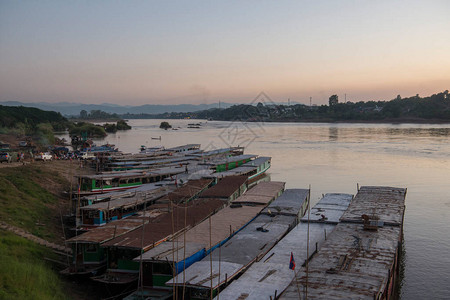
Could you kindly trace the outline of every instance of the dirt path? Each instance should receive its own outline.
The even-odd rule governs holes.
[[[7,230],[17,235],[25,238],[29,240],[34,242],[51,249],[69,254],[71,254],[72,250],[63,246],[52,243],[36,236],[22,229],[5,223],[0,221],[0,228]]]

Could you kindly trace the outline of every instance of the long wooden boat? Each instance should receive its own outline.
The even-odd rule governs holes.
[[[138,172],[112,173],[93,175],[84,175],[76,176],[77,180],[79,183],[79,191],[73,191],[74,195],[81,196],[95,194],[100,194],[108,192],[126,190],[136,188],[143,184],[148,183],[158,182],[166,178],[185,172],[184,168],[176,167],[164,168],[147,171]]]
[[[308,268],[300,266],[296,272],[295,278],[284,292],[280,289],[281,299],[297,299],[307,297],[313,299],[375,299],[379,300],[398,299],[398,295],[395,294],[395,285],[399,275],[399,271],[406,193],[406,188],[364,186],[360,188],[354,199],[341,218],[336,228],[309,263]]]
[[[185,290],[185,299],[210,299],[211,294],[211,283],[213,295],[216,295],[219,290],[229,282],[242,273],[255,261],[263,256],[285,235],[295,226],[306,210],[309,200],[309,190],[305,189],[288,189],[279,197],[272,202],[264,211],[242,230],[222,245],[220,249],[216,249],[200,261],[196,262],[182,273],[173,278],[166,283],[167,286],[178,288],[178,294],[182,293],[183,287]]]
[[[307,220],[307,216],[304,216],[299,224],[293,229],[268,252],[256,262],[251,265],[240,277],[233,281],[216,296],[222,299],[238,299],[242,294],[246,294],[246,299],[268,299],[275,296],[276,290],[279,293],[287,287],[294,277],[295,271],[289,268],[291,253],[295,259],[297,267],[302,265],[306,258],[307,253],[311,256],[320,246],[335,228],[341,217],[349,205],[352,200],[352,195],[346,194],[327,194],[315,205],[321,208],[317,217],[321,220],[308,226]],[[309,249],[307,249],[307,238],[309,235]]]
[[[221,172],[217,172],[212,175],[217,178],[221,178],[229,176],[242,175],[247,176],[249,180],[249,184],[257,180],[264,175],[267,170],[271,167],[271,157],[259,157],[249,161],[233,169]]]
[[[167,205],[161,206],[154,205],[151,209],[137,214],[126,219],[118,220],[90,230],[80,235],[78,235],[66,241],[66,243],[72,250],[72,257],[68,267],[60,272],[62,275],[82,277],[88,277],[101,274],[106,268],[106,253],[102,247],[102,244],[114,238],[136,229],[150,222],[163,213],[167,213]]]
[[[108,248],[108,264],[115,267],[107,270],[104,276],[94,277],[91,279],[104,284],[109,284],[116,285],[120,284],[125,285],[129,284],[130,274],[134,274],[135,281],[138,281],[138,272],[140,264],[133,259],[148,251],[169,240],[178,236],[186,229],[184,221],[184,216],[179,213],[173,219],[169,219],[170,223],[166,225],[160,223],[157,228],[153,227],[151,231],[144,226],[143,233],[138,230],[108,242],[103,245]],[[231,222],[231,234],[237,231],[245,224],[255,217],[257,213],[263,209],[265,205],[262,204],[258,206],[253,204],[249,205],[237,205],[241,208],[235,209],[226,207],[211,216],[211,218],[221,218],[221,223],[226,223],[226,226],[219,225],[219,220],[216,226],[217,234],[214,235],[214,246],[230,235],[230,229],[228,223]],[[193,228],[187,231],[193,234],[204,242],[193,242],[199,244],[204,244],[207,237],[205,232],[209,231],[205,217],[201,218],[199,214],[206,209],[203,206],[212,201],[222,203],[222,208],[226,203],[226,201],[219,199],[198,198],[195,202],[197,206],[196,211],[190,211],[188,206],[187,216],[187,225],[191,225]],[[254,193],[265,193],[265,196],[259,196],[261,203],[269,204],[274,198],[279,196],[284,188],[284,183],[274,182],[268,182],[261,185]],[[160,232],[164,232],[164,238],[155,238]],[[166,274],[162,273],[161,276],[171,278],[170,274]],[[129,270],[128,274],[122,280],[118,279],[125,274]],[[247,193],[239,198],[246,197]],[[252,194],[249,199],[256,196]],[[161,269],[160,273],[165,271]],[[238,185],[236,188],[241,189]],[[251,214],[252,218],[248,219]],[[161,268],[165,268],[164,264]],[[114,278],[113,282],[110,278]]]
[[[204,257],[225,243],[236,234],[245,228],[255,220],[260,212],[270,203],[280,196],[284,189],[285,182],[265,182],[256,186],[240,197],[235,200],[231,201],[231,205],[221,210],[206,220],[191,229],[169,241],[165,242],[143,254],[135,258],[134,261],[143,263],[143,275],[142,284],[148,288],[164,288],[167,281]]]

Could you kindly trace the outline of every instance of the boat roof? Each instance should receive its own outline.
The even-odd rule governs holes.
[[[216,173],[213,174],[214,177],[221,178],[229,176],[246,174],[247,173],[257,169],[258,167],[266,162],[271,160],[271,157],[259,157],[242,165],[236,168],[229,170]]]
[[[153,219],[159,216],[164,213],[167,213],[167,205],[154,205],[152,208],[144,212],[139,212],[136,216],[131,216],[127,218],[108,223],[106,225],[90,229],[90,230],[80,235],[71,238],[66,241],[68,243],[98,243],[100,244],[126,233],[136,229],[143,225],[148,223]]]
[[[297,216],[302,207],[307,199],[309,199],[309,189],[286,189],[283,194],[268,205],[261,213],[272,215],[282,214],[285,215],[292,215]]]
[[[206,198],[228,198],[233,195],[237,191],[239,191],[240,187],[244,185],[247,181],[248,177],[246,176],[230,176],[220,180],[217,184],[203,192],[201,194],[199,197]]]
[[[284,191],[285,182],[269,181],[271,182],[262,182],[249,189],[245,194],[238,198],[232,201],[232,204],[243,204],[247,205],[254,204],[262,204],[266,205],[268,204],[280,195],[281,192]]]
[[[208,151],[202,151],[201,153],[197,153],[192,156],[201,157],[210,156],[214,155],[218,155],[230,152],[235,149],[233,148],[219,148],[221,149],[217,149]]]
[[[111,210],[120,207],[132,206],[146,202],[159,199],[159,203],[171,201],[178,203],[191,198],[196,195],[208,186],[212,181],[211,179],[199,179],[197,180],[191,180],[184,185],[170,192],[164,188],[156,189],[146,193],[143,195],[140,193],[136,193],[130,197],[122,197],[104,202],[100,202],[81,207],[80,210]]]
[[[359,190],[357,194],[347,210],[341,218],[341,222],[349,222],[362,223],[362,218],[360,217],[364,214],[371,216],[375,214],[378,218],[386,224],[398,226],[402,224],[405,207],[405,198],[407,190],[403,188],[387,187],[377,186],[362,186]]]
[[[334,231],[325,242],[318,253],[308,264],[308,298],[333,299],[378,299],[378,294],[384,292],[388,281],[388,274],[395,259],[401,228],[397,226],[387,226],[380,228],[376,231],[365,231],[362,224],[339,223]],[[299,299],[295,279],[283,294],[283,299]],[[301,286],[306,284],[306,278],[305,268],[300,268],[297,272],[298,284]],[[340,266],[339,261],[348,260]]]
[[[227,157],[223,158],[224,157],[212,159],[205,162],[207,164],[216,166],[218,165],[236,162],[247,159],[257,158],[257,155],[247,154],[241,154],[243,155],[231,156]]]
[[[75,177],[79,178],[96,179],[111,180],[115,178],[120,178],[135,177],[139,177],[143,176],[144,172],[140,171],[134,171],[130,172],[118,172],[101,174],[87,175],[76,175]]]
[[[208,188],[208,186],[212,183],[211,179],[202,178],[200,179],[196,179],[190,180],[182,186],[169,193],[165,196],[160,199],[159,202],[164,202],[181,203],[186,201],[197,195],[203,191]]]
[[[241,275],[238,279],[234,281],[220,293],[220,298],[227,299],[236,299],[243,294],[248,294],[247,299],[267,299],[275,294],[275,291],[283,291],[291,281],[294,275],[294,271],[289,269],[290,256],[292,251],[297,265],[301,265],[306,258],[307,250],[307,224],[300,223],[291,231],[261,259],[250,266],[248,270]],[[318,223],[311,223],[309,233],[310,242],[309,249],[309,253],[313,253],[315,249],[315,243],[324,240],[324,230],[329,234],[334,229],[335,225]]]
[[[183,145],[170,148],[167,148],[164,150],[169,151],[177,151],[185,149],[194,148],[200,148],[201,144],[185,144],[187,145]]]
[[[209,249],[226,239],[231,235],[253,220],[265,206],[265,204],[249,206],[244,205],[235,207],[236,206],[228,206],[222,209],[213,215],[207,220],[205,220],[187,231],[182,235],[177,236],[175,240],[178,244],[189,243],[202,244],[205,249]],[[285,187],[280,185],[267,185],[268,182],[259,183],[264,184],[272,189],[273,194],[278,194]],[[148,260],[155,255],[153,251],[148,257],[146,253],[142,255],[142,260]],[[188,257],[196,253],[186,253],[185,257]]]
[[[243,166],[248,167],[259,166],[265,163],[266,162],[271,160],[271,157],[259,157],[252,160],[242,165]]]
[[[128,172],[130,171],[115,172],[113,173],[109,172],[104,174],[88,175],[78,175],[75,177],[82,178],[92,179],[99,180],[112,180],[116,178],[127,178],[148,177],[153,176],[164,175],[177,174],[185,172],[184,168],[178,167],[168,167],[166,168],[162,168],[149,170],[139,171],[134,171]]]
[[[168,193],[165,189],[158,189],[144,195],[138,193],[130,197],[121,197],[116,199],[112,199],[109,201],[100,202],[85,206],[79,208],[83,211],[86,210],[100,210],[104,211],[113,210],[119,208],[124,208],[141,204],[147,202],[159,199]]]
[[[311,210],[309,214],[309,222],[313,222],[330,223],[337,224],[345,211],[347,210],[354,196],[349,194],[335,193],[327,193]],[[305,214],[301,219],[302,222],[308,222],[308,214]]]
[[[116,191],[107,193],[90,195],[81,197],[84,198],[82,199],[89,200],[98,201],[110,198],[130,197],[139,193],[140,194],[145,194],[153,192],[155,190],[159,190],[163,188],[167,189],[168,190],[172,189],[172,187],[168,186],[161,187],[161,182],[156,182],[158,183],[149,183],[140,185],[136,188],[131,189],[133,190],[128,190]]]
[[[131,249],[140,249],[147,250],[164,241],[171,236],[181,233],[186,228],[191,227],[200,222],[216,211],[224,206],[224,201],[219,199],[195,199],[182,206],[168,206],[172,213],[163,214],[144,226],[143,230],[135,230],[113,239],[103,244],[104,247],[115,247]]]
[[[184,156],[174,156],[176,157],[171,156],[170,158],[157,159],[138,161],[129,160],[131,161],[124,161],[112,162],[108,164],[111,166],[120,166],[137,165],[150,166],[148,165],[166,164],[171,163],[188,161],[197,159],[196,157],[188,155]]]
[[[181,243],[175,240],[163,242],[155,247],[142,254],[142,261],[157,261],[164,262],[171,261],[169,262],[178,261],[182,261],[186,256],[186,258],[206,248],[204,244],[191,242]],[[141,255],[133,259],[135,261],[141,261]]]
[[[211,254],[207,256],[200,262],[195,263],[191,266],[182,274],[166,283],[169,285],[175,282],[183,284],[183,278],[186,278],[186,284],[191,285],[209,288],[211,284],[210,280],[211,276],[210,263],[212,260],[213,276],[213,288],[225,282],[225,278],[229,280],[250,264],[256,259],[263,256],[268,251],[296,224],[298,214],[302,206],[307,200],[309,195],[308,190],[296,189],[291,189],[284,192],[280,197],[275,200],[282,207],[290,205],[293,201],[294,197],[299,204],[295,205],[297,211],[287,215],[278,214],[270,216],[265,214],[258,215],[253,221],[225,243],[220,249],[215,249]],[[222,274],[220,279],[217,275],[220,269]]]
[[[266,299],[275,294],[275,291],[283,291],[293,279],[294,271],[289,268],[290,257],[292,252],[297,265],[302,265],[306,259],[308,251],[311,255],[316,249],[316,244],[321,245],[325,239],[325,235],[328,237],[335,227],[335,224],[319,223],[311,223],[309,224],[301,222],[273,247],[266,255],[249,267],[247,271],[234,281],[220,293],[220,298],[227,299],[235,299],[239,297],[243,294],[247,294],[246,299]],[[307,238],[309,234],[309,249],[307,249]],[[346,204],[346,199],[342,201]]]

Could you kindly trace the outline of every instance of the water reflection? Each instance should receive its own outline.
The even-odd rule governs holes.
[[[338,135],[339,129],[336,127],[330,127],[329,130],[329,141],[337,141],[338,139]]]

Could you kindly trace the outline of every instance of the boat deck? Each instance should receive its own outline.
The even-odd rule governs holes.
[[[292,228],[296,225],[298,213],[309,198],[309,190],[295,189],[297,190],[287,190],[279,197],[273,201],[274,205],[271,207],[275,210],[271,215],[261,214],[257,217],[243,229],[230,239],[227,242],[200,261],[195,263],[182,274],[180,274],[168,282],[167,285],[180,284],[184,284],[183,277],[187,286],[200,287],[205,289],[209,289],[211,285],[215,288],[236,276],[256,260],[263,256]],[[288,215],[283,214],[282,211],[277,211],[274,207],[287,207],[293,204],[295,208],[292,209]],[[213,269],[211,274],[211,264]]]
[[[273,247],[267,254],[254,264],[236,280],[218,294],[221,299],[237,299],[240,297],[245,297],[245,299],[268,299],[274,296],[276,291],[283,291],[290,283],[294,277],[294,271],[289,269],[290,256],[292,252],[298,266],[303,264],[307,257],[307,254],[311,255],[325,241],[325,237],[329,235],[334,229],[336,225],[324,223],[313,223],[309,224],[309,249],[307,249],[308,223],[301,222]],[[339,210],[343,214],[342,208],[348,207],[349,203],[349,199],[352,199],[352,195],[346,194],[339,194],[341,199]],[[318,203],[319,206],[322,202],[326,203],[329,196],[327,194]],[[334,214],[336,212],[330,210],[329,212]],[[328,211],[324,211],[325,217]]]
[[[402,188],[382,187],[361,187],[354,199],[340,219],[341,221],[317,254],[310,262],[308,266],[308,276],[306,276],[306,268],[299,268],[296,278],[282,295],[281,299],[298,299],[300,294],[304,298],[307,284],[307,299],[386,299],[392,295],[396,271],[398,265],[399,247],[402,237],[403,218],[405,207],[406,189]],[[365,227],[361,217],[364,214],[376,219],[376,226]]]

